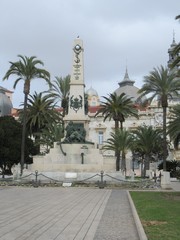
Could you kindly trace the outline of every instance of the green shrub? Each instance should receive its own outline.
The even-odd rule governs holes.
[[[171,160],[173,161],[166,161],[166,169],[169,173],[170,171],[170,177],[175,177],[180,178],[180,162],[175,160]],[[162,170],[163,168],[163,162],[158,165],[158,170]]]

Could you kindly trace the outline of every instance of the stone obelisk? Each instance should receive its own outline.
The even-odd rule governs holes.
[[[66,125],[71,121],[76,124],[77,123],[83,123],[84,127],[88,134],[88,126],[89,118],[87,114],[87,108],[88,108],[86,99],[85,98],[85,93],[84,72],[84,68],[83,53],[84,51],[83,46],[83,42],[80,38],[76,38],[74,41],[73,50],[73,54],[72,61],[73,59],[72,65],[72,69],[70,83],[70,88],[69,101],[68,112],[66,116],[64,118],[65,125]]]

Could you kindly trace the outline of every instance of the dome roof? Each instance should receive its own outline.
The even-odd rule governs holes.
[[[132,97],[133,99],[131,100],[136,101],[139,97],[138,90],[140,89],[134,86],[135,81],[131,80],[130,79],[128,74],[127,67],[126,70],[124,78],[120,83],[119,81],[119,88],[115,90],[115,92],[118,96],[122,94],[123,93],[125,93],[128,97]]]
[[[11,110],[13,106],[12,105],[11,101],[7,95],[6,96],[5,91],[1,86],[0,88],[0,116],[10,115],[11,114]]]
[[[98,96],[98,94],[96,90],[91,87],[86,91],[86,94],[89,96]]]

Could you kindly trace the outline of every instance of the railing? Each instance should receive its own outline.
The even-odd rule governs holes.
[[[122,182],[120,183],[126,184],[128,183],[130,187],[149,188],[147,187],[154,188],[159,188],[160,186],[160,182],[155,179],[154,180],[150,179],[141,179],[137,180],[127,179],[123,179],[117,178],[108,174],[105,174],[104,171],[101,171],[100,174],[98,173],[91,176],[87,178],[81,179],[83,180],[78,180],[70,179],[74,184],[89,183],[96,183],[97,186],[101,189],[105,188],[107,185],[108,178],[112,180],[113,184],[115,184],[118,182]],[[37,169],[35,172],[36,173],[31,173],[28,175],[20,177],[16,180],[13,180],[13,182],[22,184],[27,183],[33,184],[31,185],[36,188],[46,183],[43,183],[43,180],[38,179],[41,177],[48,179],[50,184],[60,184],[61,187],[65,181],[66,180],[58,180],[47,176],[41,173],[38,173]],[[101,179],[97,181],[90,181],[95,178],[96,178],[98,177]],[[28,180],[26,182],[22,181],[24,180]],[[35,178],[33,179],[29,178],[31,177]],[[106,180],[103,179],[107,178],[106,179]]]

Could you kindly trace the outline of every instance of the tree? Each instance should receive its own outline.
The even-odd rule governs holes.
[[[14,164],[18,164],[20,162],[21,152],[21,145],[22,127],[21,123],[15,120],[13,117],[9,116],[4,116],[6,117],[0,117],[0,168],[2,169],[2,173],[4,176],[5,172],[11,173],[11,168]],[[25,137],[25,155],[24,160],[25,158],[25,163],[32,163],[32,155],[36,154],[35,148],[32,140],[26,136]]]
[[[95,116],[102,114],[104,118],[104,122],[107,118],[108,119],[110,120],[113,119],[115,123],[115,129],[118,129],[119,127],[119,121],[121,126],[120,128],[123,129],[123,123],[128,116],[133,116],[137,118],[138,118],[137,110],[134,106],[132,100],[132,98],[126,97],[128,96],[124,93],[118,96],[116,93],[113,93],[108,95],[110,96],[108,97],[103,96],[103,98],[107,101],[103,101],[100,108],[96,114]]]
[[[56,124],[58,124],[62,121],[62,117],[60,113],[55,109],[56,105],[54,103],[54,99],[49,97],[49,95],[44,95],[43,97],[43,93],[36,93],[36,92],[28,98],[26,113],[26,128],[29,135],[34,137],[35,139],[35,143],[37,147],[38,153],[40,150],[40,145],[42,136],[43,136],[45,140],[45,132],[51,132],[52,135],[52,126]],[[20,111],[20,119],[23,119],[24,111]]]
[[[122,131],[123,127],[123,123],[128,116],[133,116],[137,118],[138,117],[138,113],[136,108],[134,106],[132,100],[132,98],[130,98],[124,93],[118,96],[116,93],[109,94],[109,97],[102,96],[107,101],[103,101],[100,108],[96,114],[95,116],[99,115],[100,113],[104,117],[104,121],[106,121],[106,119],[110,119],[109,120],[113,119],[115,123],[115,130],[116,132],[118,128],[119,130],[119,121],[120,123],[120,128]],[[118,164],[118,163],[120,160],[120,153],[118,149],[117,149],[115,153],[117,160],[116,159],[117,163],[116,169],[119,169]]]
[[[35,56],[30,57],[19,55],[18,56],[20,59],[16,62],[10,62],[10,67],[8,71],[6,73],[3,79],[3,80],[7,79],[12,75],[18,76],[17,77],[16,81],[15,79],[14,88],[15,88],[19,81],[22,80],[24,81],[24,108],[23,127],[22,136],[21,155],[21,175],[23,174],[24,162],[24,150],[25,144],[26,124],[26,113],[27,101],[30,90],[30,84],[33,79],[38,78],[44,79],[50,86],[50,76],[49,72],[44,69],[36,67],[38,66],[36,65],[44,65],[42,61],[37,59]]]
[[[171,119],[169,123],[168,124],[168,133],[170,136],[170,137],[174,142],[175,149],[176,147],[177,149],[180,141],[180,104],[175,106],[170,110],[171,115]]]
[[[171,160],[172,161],[168,161],[166,162],[167,166],[167,171],[170,172],[170,177],[174,178],[175,177],[179,178],[180,176],[180,163],[179,161]],[[158,166],[158,170],[162,170],[163,169],[163,165],[161,162]]]
[[[161,66],[162,67],[154,68],[148,75],[144,77],[144,83],[142,87],[139,91],[142,97],[149,94],[152,94],[148,99],[150,103],[156,96],[158,99],[159,103],[163,109],[163,167],[164,165],[163,170],[166,171],[166,167],[167,149],[166,135],[167,135],[166,123],[167,111],[168,103],[168,99],[179,95],[178,91],[180,90],[180,82],[178,78],[177,80],[175,73],[173,72],[169,72],[168,69]]]
[[[63,109],[63,116],[65,116],[67,114],[68,108],[69,95],[70,87],[70,75],[67,75],[67,76],[63,78],[61,77],[54,77],[56,78],[53,82],[50,91],[55,100],[57,100],[57,103],[60,99],[61,101],[61,106]]]
[[[103,146],[103,150],[112,150],[116,152],[122,152],[122,159],[121,166],[121,170],[126,171],[126,154],[127,150],[131,149],[132,143],[132,135],[126,130],[122,129],[118,129],[114,132],[116,133],[112,132],[110,135],[111,137],[106,140],[108,141],[105,141],[105,145]],[[120,167],[120,155],[117,155],[116,162],[116,171],[119,171]]]
[[[58,142],[60,145],[61,141],[61,140],[64,136],[64,131],[63,124],[61,123],[49,123],[47,127],[46,125],[46,128],[43,128],[41,133],[41,137],[38,141],[37,144],[41,144],[41,145],[45,146],[45,152],[47,153],[51,147],[53,147],[54,142]]]
[[[139,155],[144,156],[144,170],[143,174],[145,178],[146,171],[149,169],[150,160],[151,162],[153,159],[153,155],[161,155],[162,149],[162,143],[161,145],[162,139],[162,131],[159,129],[153,129],[152,126],[144,126],[146,125],[138,127],[136,130],[133,131],[134,136],[133,139],[133,144],[132,148],[134,152],[139,153]]]

